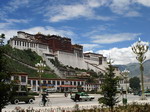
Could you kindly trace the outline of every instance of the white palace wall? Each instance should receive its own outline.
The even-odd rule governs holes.
[[[78,53],[70,53],[62,51],[58,51],[54,53],[53,53],[51,49],[49,49],[48,45],[39,43],[33,41],[35,36],[24,33],[18,33],[18,38],[16,37],[12,39],[10,39],[9,43],[13,48],[17,48],[22,50],[27,49],[31,49],[31,50],[36,52],[38,55],[43,56],[43,54],[52,54],[56,56],[60,62],[64,65],[72,66],[73,68],[77,68],[75,67],[82,69],[91,69],[98,73],[100,71],[106,70],[105,69],[108,65],[106,60],[102,55],[102,64],[99,65],[99,55],[92,54],[88,54],[91,56],[87,57],[80,57],[76,54]],[[33,40],[31,39],[32,37],[33,39]],[[45,57],[48,58],[50,57]]]
[[[86,68],[85,63],[83,57],[78,57],[77,54],[63,52],[61,51],[57,51],[57,55],[58,59],[62,64],[74,67],[74,68],[78,67],[76,68],[86,69],[87,67]]]

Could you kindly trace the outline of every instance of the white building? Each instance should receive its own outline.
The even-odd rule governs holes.
[[[61,64],[71,66],[74,68],[87,69],[91,69],[98,73],[100,72],[103,73],[105,72],[105,68],[108,67],[107,62],[107,58],[102,55],[103,54],[89,53],[83,53],[83,47],[80,45],[72,45],[71,43],[71,39],[58,36],[54,35],[46,35],[48,36],[39,33],[34,35],[19,31],[17,36],[16,36],[12,38],[8,41],[9,45],[10,45],[14,48],[21,49],[21,50],[26,49],[31,49],[31,50],[36,52],[39,55],[43,57],[43,60],[45,60],[47,65],[55,69],[55,73],[60,75],[61,76],[56,69],[57,68],[52,67],[48,59],[51,58],[51,59],[55,59],[55,57],[57,57]],[[115,72],[118,77],[120,75],[120,71],[116,68]]]

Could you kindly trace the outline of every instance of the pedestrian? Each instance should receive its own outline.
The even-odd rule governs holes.
[[[47,101],[47,97],[46,94],[42,94],[42,99],[43,105],[44,107]]]
[[[80,101],[80,95],[76,93],[75,96],[75,103],[77,100]]]
[[[65,92],[64,95],[66,97],[69,95]]]
[[[70,96],[72,96],[72,91],[70,91]]]

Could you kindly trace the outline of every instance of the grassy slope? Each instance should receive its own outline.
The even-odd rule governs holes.
[[[34,65],[39,62],[41,59],[42,61],[42,58],[34,52],[33,52],[30,50],[20,50],[11,48],[9,45],[6,45],[5,47],[8,55],[15,59],[16,59],[22,62],[32,66],[36,66]],[[37,71],[30,68],[21,64],[16,61],[15,61],[10,58],[8,58],[9,63],[10,61],[9,66],[9,70],[10,68],[12,72],[25,72],[29,74],[29,77],[38,77],[38,75]],[[46,71],[49,71],[45,73],[41,76],[43,77],[48,78],[57,78],[57,76],[53,73],[52,73],[50,68],[48,67],[46,67]]]

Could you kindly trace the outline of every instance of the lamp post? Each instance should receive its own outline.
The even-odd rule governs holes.
[[[133,44],[132,49],[133,52],[137,55],[136,58],[138,61],[140,65],[141,79],[141,87],[142,91],[141,100],[146,100],[146,98],[144,94],[144,85],[143,72],[144,70],[143,63],[146,58],[145,54],[148,50],[149,46],[149,43],[148,42],[144,42],[140,40],[140,39],[139,37],[139,41]]]
[[[127,94],[128,93],[127,82],[128,77],[129,73],[131,72],[125,69],[126,70],[122,71],[122,74],[126,82],[126,100],[127,98]]]
[[[35,66],[36,66],[38,70],[37,71],[39,75],[39,95],[40,97],[42,92],[41,85],[41,76],[44,71],[44,69],[46,66],[41,60],[40,63],[35,64]]]

